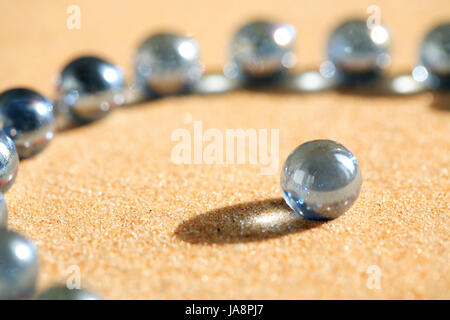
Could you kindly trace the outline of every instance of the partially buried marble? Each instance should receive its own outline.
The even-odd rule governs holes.
[[[362,183],[362,175],[357,159],[349,150],[339,143],[329,140],[315,140],[303,144],[297,147],[288,157],[282,168],[281,185],[286,203],[299,215],[309,220],[329,220],[339,217],[351,207],[359,195]]]

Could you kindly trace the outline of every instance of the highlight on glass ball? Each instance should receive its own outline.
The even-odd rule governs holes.
[[[304,218],[312,220],[328,220],[337,218],[349,209],[354,203],[358,197],[362,183],[361,169],[355,156],[344,146],[334,141],[328,140],[314,140],[300,145],[289,155],[282,168],[281,179],[281,185],[284,199],[291,209]]]
[[[262,79],[267,80],[281,75],[296,64],[296,56],[293,50],[296,32],[294,26],[287,24],[281,24],[262,20],[258,20],[247,24],[239,29],[232,40],[231,49],[231,60],[225,68],[225,74],[230,77],[243,77],[249,79]]]
[[[336,79],[336,81],[345,84],[354,84],[360,82],[365,82],[378,79],[384,69],[390,65],[390,52],[391,34],[388,28],[381,24],[368,25],[368,22],[364,19],[352,19],[343,22],[336,27],[329,37],[327,45],[327,54],[328,60],[321,65],[321,72],[323,76]]]
[[[139,46],[135,59],[135,75],[136,86],[142,90],[147,90],[150,94],[161,95],[179,93],[191,89],[193,85],[199,81],[203,72],[203,66],[200,59],[200,52],[198,44],[194,39],[171,33],[156,33],[147,39]]]

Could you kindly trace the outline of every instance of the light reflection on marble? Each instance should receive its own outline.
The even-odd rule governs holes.
[[[294,74],[288,75],[277,85],[273,88],[278,90],[285,91],[295,93],[306,93],[319,92],[327,90],[331,90],[336,87],[336,83],[328,78],[324,77],[317,71],[307,71]]]
[[[392,92],[393,94],[404,95],[409,95],[418,94],[427,91],[427,87],[421,82],[415,80],[411,75],[407,74],[395,76],[394,77],[386,79],[385,84],[386,82],[386,92]]]
[[[196,84],[192,89],[192,93],[197,94],[205,94],[203,95],[212,94],[217,94],[231,92],[239,88],[240,88],[241,84],[238,80],[229,78],[222,74],[216,73],[218,74],[208,74],[203,76]]]

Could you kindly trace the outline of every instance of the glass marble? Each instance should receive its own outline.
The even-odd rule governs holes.
[[[25,299],[30,298],[34,294],[38,272],[38,258],[36,248],[34,244],[21,235],[13,231],[0,228],[0,300]]]
[[[47,289],[39,294],[36,298],[38,300],[101,300],[100,297],[85,290],[81,289],[70,289],[66,287],[68,286],[62,285],[57,285]]]
[[[371,80],[377,78],[382,70],[388,66],[390,61],[390,48],[391,36],[389,30],[382,24],[368,28],[366,20],[352,19],[341,24],[334,30],[329,38],[327,45],[327,54],[329,61],[334,65],[326,70],[335,70],[334,74],[341,82],[351,82],[359,80]]]
[[[435,27],[427,34],[422,42],[420,53],[420,66],[415,68],[412,75],[418,80],[426,83],[431,89],[450,89],[450,23],[445,23]]]
[[[0,131],[0,193],[6,193],[14,182],[17,175],[19,164],[19,158],[14,142],[4,132]]]
[[[362,183],[362,176],[358,162],[354,155],[342,145],[330,140],[314,140],[298,146],[288,157],[282,168],[281,185],[286,203],[299,215],[309,220],[329,220],[339,217],[351,207],[359,195]]]
[[[0,228],[5,227],[6,227],[8,218],[8,212],[5,200],[2,194],[0,192]]]
[[[124,85],[123,74],[120,68],[101,58],[92,56],[84,56],[76,59],[71,62],[64,68],[59,77],[57,85],[57,109],[60,114],[70,116],[80,123],[90,122],[101,118],[108,114],[111,110],[123,103],[124,98],[122,92]]]
[[[53,103],[38,93],[32,90],[23,88],[16,88],[3,92],[0,96],[0,122],[5,133],[13,140],[18,153],[21,158],[28,158],[40,152],[46,147],[53,137],[55,129],[55,122]]]
[[[275,23],[266,21],[255,21],[245,25],[238,30],[232,41],[231,48],[231,67],[229,64],[228,69],[235,69],[236,71],[233,76],[247,77],[250,79],[269,79],[277,76],[295,65],[296,59],[293,49],[296,32],[292,25]]]
[[[151,93],[159,95],[176,93],[187,90],[199,80],[203,72],[203,66],[200,60],[200,53],[198,44],[195,40],[175,34],[169,33],[158,33],[145,40],[139,47],[135,59],[136,85],[144,90],[149,89]]]

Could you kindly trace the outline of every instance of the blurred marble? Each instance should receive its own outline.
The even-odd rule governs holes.
[[[327,44],[327,54],[328,60],[321,65],[321,73],[326,77],[334,77],[339,83],[354,83],[371,81],[378,78],[383,70],[390,64],[390,51],[391,35],[387,27],[383,25],[375,25],[369,28],[366,21],[362,19],[354,19],[343,22],[332,33]]]
[[[245,25],[236,32],[231,44],[231,61],[225,67],[225,74],[230,77],[246,77],[250,80],[261,79],[267,80],[281,75],[296,64],[296,56],[293,49],[296,34],[295,29],[292,25],[284,24],[279,24],[267,21],[255,21]]]
[[[62,285],[56,285],[45,290],[39,294],[36,298],[38,300],[101,300],[100,297],[85,290],[81,289],[70,289],[66,287],[68,286]]]
[[[420,50],[420,64],[414,68],[412,74],[415,79],[426,84],[429,88],[437,90],[450,90],[450,23],[445,23],[434,27],[425,37],[422,42]]]
[[[0,96],[0,122],[4,132],[13,140],[18,153],[21,158],[28,158],[40,152],[46,147],[53,137],[55,129],[55,124],[54,109],[52,103],[43,96],[32,90],[21,88],[16,88],[3,92]]]
[[[0,228],[0,300],[25,299],[31,298],[35,290],[38,271],[38,258],[36,248],[34,244],[21,235],[13,231]]]
[[[5,227],[7,226],[8,218],[8,212],[6,202],[4,198],[2,193],[0,193],[0,228]]]
[[[337,218],[349,209],[357,199],[362,185],[362,178],[359,165],[354,155],[342,145],[330,140],[314,140],[298,146],[288,157],[282,168],[281,185],[286,203],[299,215],[309,220],[327,220]]]
[[[120,68],[101,58],[90,56],[84,56],[71,61],[63,70],[60,75],[57,82],[57,101],[56,105],[58,113],[58,120],[63,121],[67,119],[82,123],[90,122],[99,119],[103,117],[116,107],[124,103],[124,98],[122,92],[124,85],[123,75]]]
[[[155,94],[160,95],[177,93],[188,90],[198,82],[203,72],[203,66],[200,60],[200,53],[198,45],[196,41],[192,39],[171,33],[158,33],[145,40],[139,47],[135,59],[135,64],[136,84],[143,90],[148,90],[150,95]]]
[[[14,143],[9,136],[2,131],[0,131],[0,193],[6,193],[10,189],[16,178],[18,170],[19,164],[19,156],[16,150]]]

